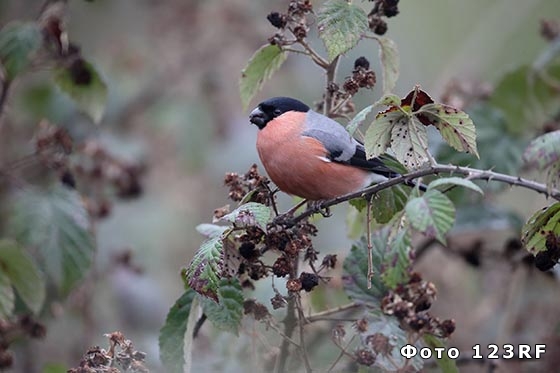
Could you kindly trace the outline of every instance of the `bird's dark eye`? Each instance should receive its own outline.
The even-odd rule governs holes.
[[[281,109],[277,109],[279,108],[275,109],[274,108],[273,114],[276,116],[278,116],[282,114],[282,113]]]

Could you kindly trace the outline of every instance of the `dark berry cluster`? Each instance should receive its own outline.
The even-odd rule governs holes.
[[[287,13],[273,12],[267,15],[267,19],[273,27],[279,29],[277,33],[269,38],[269,42],[274,45],[278,45],[282,46],[290,43],[286,38],[285,31],[287,30],[294,36],[296,40],[302,40],[306,38],[309,31],[307,16],[312,10],[312,3],[308,0],[291,0],[288,6]]]
[[[343,89],[351,96],[355,95],[360,88],[366,88],[370,89],[373,88],[376,82],[376,76],[374,72],[370,68],[370,63],[364,56],[357,58],[354,64],[354,69],[351,77],[348,77],[345,81],[343,85]]]
[[[382,18],[387,16],[387,18],[396,16],[399,12],[398,5],[399,0],[374,0],[374,7],[368,15],[369,27],[375,34],[380,35],[384,35],[387,30],[387,22]]]
[[[11,343],[23,336],[34,338],[44,338],[46,334],[46,330],[45,326],[37,321],[31,315],[23,315],[14,320],[0,319],[0,370],[7,370],[13,366],[14,362],[14,354],[9,348]]]
[[[433,316],[427,312],[436,296],[436,289],[433,283],[422,280],[421,276],[416,273],[412,273],[408,283],[404,285],[400,285],[395,291],[391,291],[382,299],[381,306],[382,311],[388,315],[393,315],[399,319],[408,329],[418,333],[427,333],[436,335],[440,337],[447,337],[452,334],[455,329],[455,322],[452,320],[442,320]]]
[[[276,222],[269,224],[265,231],[254,224],[248,219],[235,234],[231,234],[223,240],[225,254],[222,267],[224,274],[238,278],[243,287],[254,288],[253,282],[271,275],[278,277],[288,277],[286,286],[289,293],[296,293],[302,290],[309,292],[315,288],[321,280],[327,280],[320,274],[336,267],[337,259],[336,255],[327,255],[319,262],[318,252],[314,249],[312,239],[317,233],[317,227],[305,220],[291,226]],[[229,189],[229,199],[246,202],[252,201],[265,204],[275,208],[274,196],[268,186],[269,182],[267,178],[259,175],[256,165],[252,165],[248,172],[242,175],[235,173],[227,173],[225,179],[225,184]],[[287,297],[277,293],[270,301],[274,309],[284,307],[287,303]],[[302,256],[304,261],[309,264],[312,271],[298,273],[296,264]],[[230,212],[229,205],[214,210],[214,218],[219,219]],[[265,259],[263,255],[268,252],[277,255],[275,259]],[[246,312],[253,314],[252,310]]]
[[[144,163],[137,161],[123,160],[115,156],[99,140],[90,140],[76,145],[71,137],[65,129],[53,125],[46,121],[41,121],[34,137],[35,154],[43,166],[56,172],[61,183],[70,188],[77,188],[83,194],[86,207],[92,217],[101,218],[108,216],[111,209],[110,196],[115,195],[120,198],[126,199],[139,197],[143,190],[141,179],[145,171]]]

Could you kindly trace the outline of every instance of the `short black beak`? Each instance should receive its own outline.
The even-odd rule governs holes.
[[[261,129],[266,125],[267,120],[266,115],[261,109],[257,107],[257,108],[252,111],[249,116],[250,122],[254,124]]]

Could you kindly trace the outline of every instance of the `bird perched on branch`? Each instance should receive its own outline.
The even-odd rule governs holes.
[[[249,120],[258,127],[257,148],[259,156],[269,176],[279,189],[287,193],[313,201],[329,199],[360,190],[373,183],[377,183],[400,174],[388,168],[380,158],[367,159],[364,146],[352,137],[341,124],[310,109],[307,105],[298,100],[287,97],[273,97],[262,102],[250,113]],[[414,187],[413,182],[406,183]]]

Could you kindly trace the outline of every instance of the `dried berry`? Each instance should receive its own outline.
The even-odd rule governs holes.
[[[277,276],[278,277],[284,277],[290,273],[292,268],[290,262],[287,258],[283,257],[282,257],[277,258],[277,259],[273,265],[272,270],[273,274]]]
[[[252,261],[257,259],[260,255],[260,251],[258,250],[253,242],[244,242],[240,245],[239,250],[239,252],[242,257],[249,261]]]
[[[303,26],[297,26],[293,29],[293,33],[296,38],[296,39],[301,40],[307,37],[307,29]]]
[[[286,287],[288,291],[293,292],[299,292],[302,288],[302,284],[300,280],[301,279],[289,279],[286,284]]]
[[[375,355],[369,350],[367,349],[359,349],[356,353],[356,360],[359,364],[363,365],[370,366],[374,364],[376,359]]]
[[[286,16],[277,12],[273,12],[267,15],[268,20],[271,24],[273,26],[279,29],[283,29],[286,25],[287,23]]]
[[[540,26],[540,30],[541,34],[545,40],[551,41],[553,40],[560,35],[560,21],[552,19],[542,19],[541,22]]]
[[[285,307],[287,305],[287,301],[286,300],[283,296],[278,293],[276,293],[276,295],[272,298],[271,299],[271,303],[273,307],[273,309],[277,309]]]
[[[376,353],[384,355],[388,355],[392,348],[389,342],[389,338],[385,335],[380,333],[376,333],[366,337],[366,344],[370,346]]]
[[[243,306],[244,310],[244,314],[248,315],[249,314],[253,315],[253,316],[257,321],[265,318],[269,316],[270,314],[267,309],[265,305],[254,300],[250,299],[249,299],[245,301],[244,300]]]
[[[442,337],[444,338],[448,337],[454,332],[456,327],[455,322],[454,320],[450,319],[446,319],[440,324],[440,328],[442,332]]]
[[[307,292],[309,292],[315,287],[319,284],[319,279],[317,275],[313,273],[302,272],[300,275],[301,287]]]
[[[358,83],[352,78],[347,78],[344,83],[343,86],[344,91],[348,93],[348,94],[352,96],[356,94],[358,91],[360,87]]]
[[[384,35],[386,32],[388,27],[386,22],[378,16],[370,16],[369,19],[369,27],[375,34],[380,35]]]
[[[360,319],[358,319],[355,323],[356,330],[360,333],[365,333],[368,329],[369,324],[367,320],[368,319],[362,318]]]
[[[335,268],[337,261],[337,255],[335,254],[328,254],[330,255],[326,255],[323,260],[321,266],[325,268],[331,269]]]

